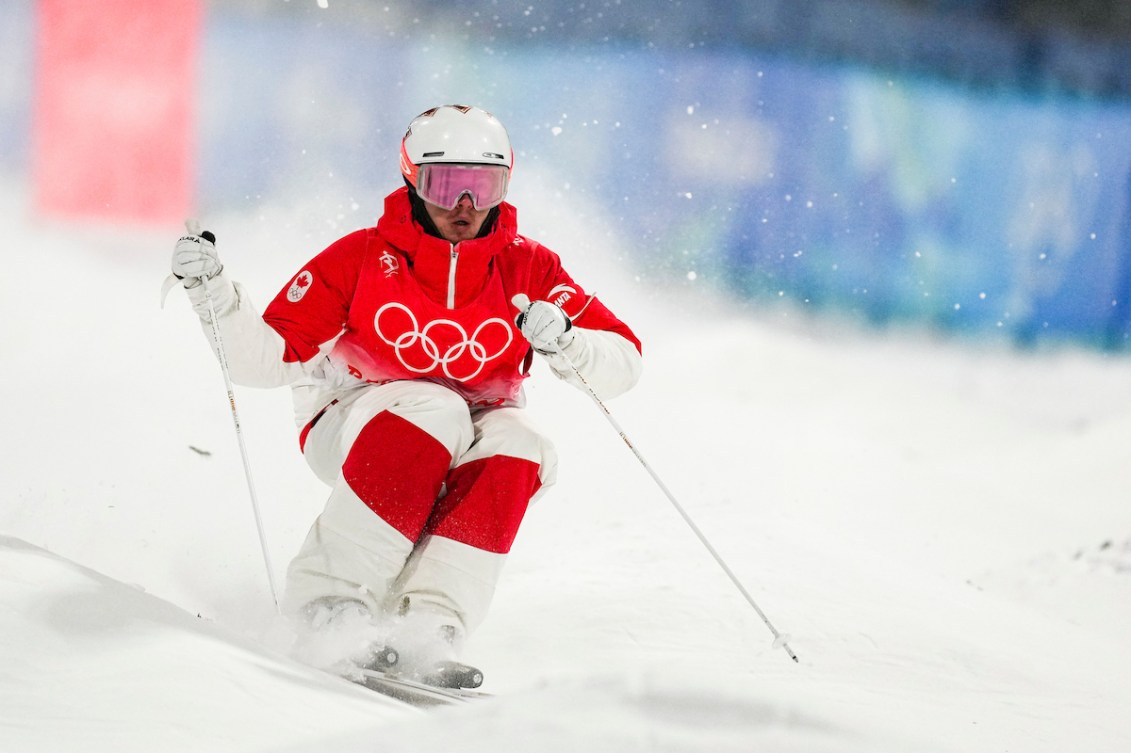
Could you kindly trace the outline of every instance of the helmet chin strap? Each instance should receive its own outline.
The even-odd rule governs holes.
[[[413,220],[419,225],[425,233],[434,237],[443,239],[443,236],[428,213],[425,202],[418,194],[406,177],[405,182],[408,188]],[[495,206],[489,211],[476,237],[481,238],[489,234],[492,230],[499,214],[499,207]]]

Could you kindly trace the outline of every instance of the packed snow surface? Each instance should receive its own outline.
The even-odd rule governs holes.
[[[490,614],[465,656],[487,670],[490,702],[429,712],[409,708],[289,659],[287,630],[275,616],[222,378],[195,318],[178,290],[160,310],[157,295],[179,227],[136,230],[30,220],[19,193],[8,193],[0,225],[8,249],[1,305],[5,359],[4,501],[0,523],[0,750],[25,752],[476,751],[975,751],[1124,753],[1131,748],[1131,521],[1126,498],[1131,482],[1131,361],[1087,351],[1017,352],[1002,344],[951,342],[917,332],[874,333],[801,311],[745,311],[716,292],[642,284],[615,262],[616,237],[561,222],[549,206],[525,213],[526,231],[562,253],[574,275],[635,327],[645,344],[646,372],[636,391],[609,403],[614,416],[801,658],[792,662],[589,399],[538,368],[528,387],[531,411],[555,439],[562,459],[559,485],[531,508]],[[236,390],[274,573],[278,578],[326,496],[297,451],[287,391]],[[223,260],[261,306],[311,256],[337,235],[372,221],[364,211],[332,227],[291,210],[204,219],[217,233]]]

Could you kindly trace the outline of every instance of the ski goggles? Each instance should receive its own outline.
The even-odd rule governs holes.
[[[464,194],[469,195],[476,210],[485,210],[496,206],[503,201],[507,191],[509,178],[509,169],[503,165],[438,163],[429,163],[419,166],[416,184],[416,189],[419,196],[430,203],[447,210],[454,209]]]

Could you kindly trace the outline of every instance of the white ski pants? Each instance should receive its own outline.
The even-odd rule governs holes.
[[[431,612],[466,635],[484,619],[506,556],[530,501],[555,481],[557,461],[553,445],[532,427],[522,409],[509,407],[472,409],[455,392],[426,381],[400,381],[362,388],[327,409],[305,436],[304,454],[313,471],[333,488],[326,504],[288,570],[283,609],[295,614],[312,601],[326,597],[348,597],[364,602],[374,615]]]

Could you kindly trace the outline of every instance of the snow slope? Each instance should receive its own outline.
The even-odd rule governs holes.
[[[1131,527],[1127,506],[1131,365],[1125,358],[1073,351],[1019,354],[996,346],[940,342],[921,332],[870,334],[789,311],[744,313],[700,290],[644,290],[611,261],[617,239],[596,224],[578,230],[556,221],[568,208],[533,205],[522,215],[529,231],[573,260],[571,271],[634,324],[646,345],[646,374],[638,389],[610,405],[625,429],[801,656],[794,665],[704,551],[589,400],[540,371],[530,385],[531,411],[555,436],[563,462],[560,484],[528,514],[490,616],[468,646],[468,657],[487,669],[492,703],[426,713],[409,710],[287,659],[285,630],[275,620],[221,379],[193,316],[176,290],[163,312],[156,297],[179,227],[147,231],[30,221],[20,191],[1,194],[0,235],[8,244],[3,320],[5,418],[0,548],[0,751],[407,751],[439,749],[577,751],[1127,751],[1131,742],[1125,711],[1131,704]],[[297,454],[286,391],[237,391],[274,569],[279,575],[326,495]],[[292,208],[210,219],[228,267],[262,303],[322,244],[371,218],[363,209],[327,226]]]
[[[328,729],[342,736],[361,730],[372,736],[379,723],[405,717],[400,704],[281,658],[250,641],[199,620],[171,604],[67,562],[40,549],[7,537],[0,539],[0,586],[5,607],[0,618],[5,636],[2,749],[14,751],[67,750],[242,750],[252,741],[263,750],[309,750],[326,743]]]

